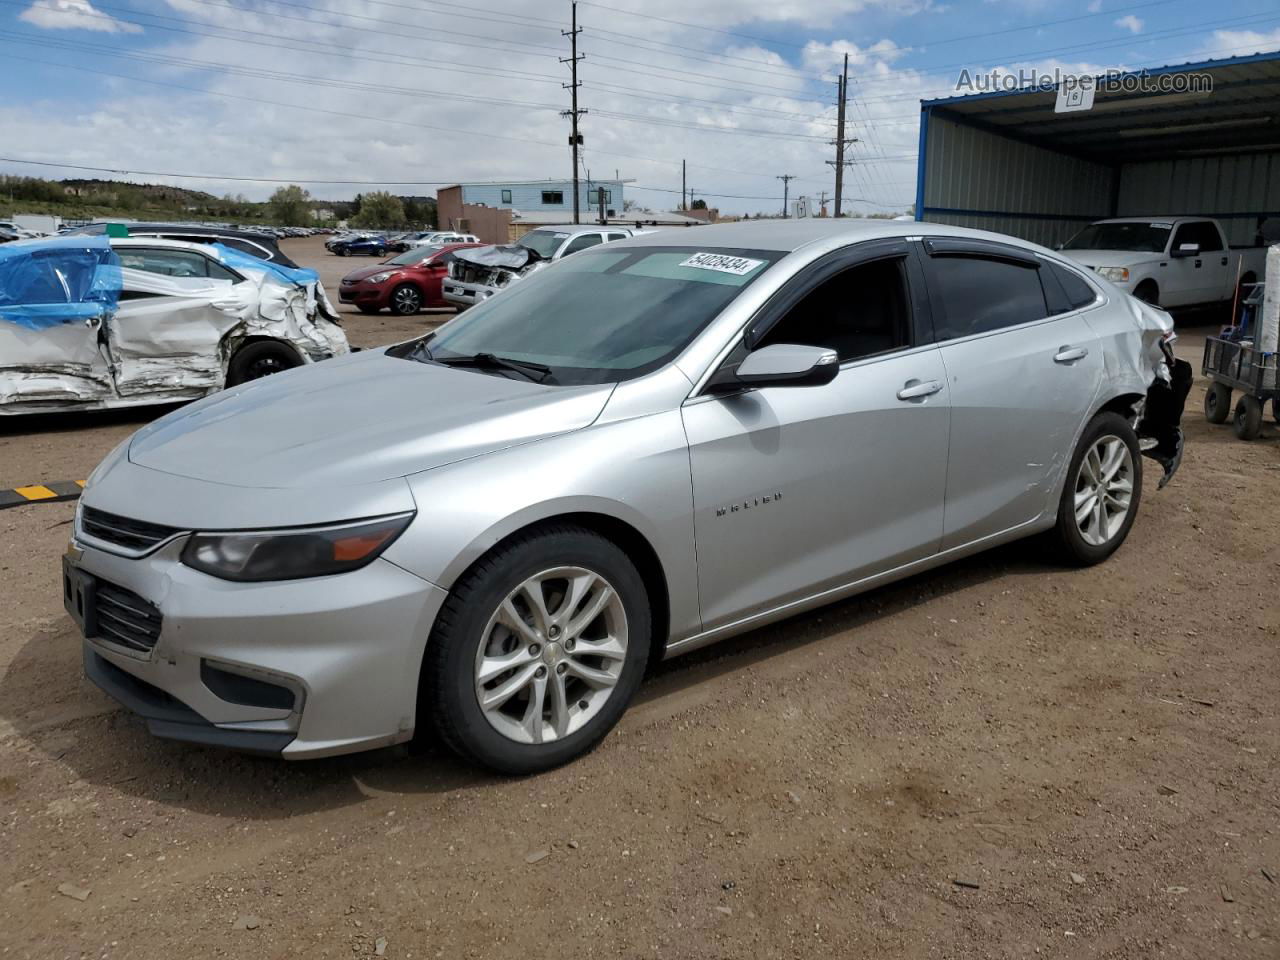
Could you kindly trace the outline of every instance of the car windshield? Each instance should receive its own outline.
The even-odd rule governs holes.
[[[429,338],[393,348],[393,355],[427,361],[486,355],[551,368],[545,382],[557,384],[589,384],[617,382],[646,374],[669,362],[734,299],[783,255],[775,251],[726,249],[709,251],[672,247],[643,247],[585,252],[534,273],[500,294],[476,306]]]
[[[1084,229],[1064,245],[1064,249],[1087,250],[1115,250],[1120,251],[1163,252],[1170,236],[1171,223],[1121,222],[1104,222],[1092,224]]]
[[[442,246],[417,246],[384,262],[389,264],[402,265],[415,265],[428,259],[440,250]]]
[[[569,235],[566,231],[543,231],[535,230],[526,234],[517,241],[518,245],[531,249],[545,259],[550,259]]]

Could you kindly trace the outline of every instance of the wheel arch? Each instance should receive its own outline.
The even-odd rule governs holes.
[[[1153,291],[1153,295],[1150,304],[1159,306],[1159,299],[1160,289],[1159,284],[1155,278],[1151,276],[1144,276],[1137,281],[1133,287],[1133,294],[1136,298],[1139,290],[1148,287]]]
[[[491,531],[467,552],[469,557],[459,569],[452,569],[446,583],[438,584],[448,591],[476,565],[511,541],[546,527],[569,524],[595,532],[622,549],[636,566],[648,592],[653,620],[650,659],[651,665],[661,659],[669,639],[671,619],[671,595],[667,574],[658,552],[649,538],[634,524],[616,515],[588,507],[566,508],[530,517],[525,517],[513,524],[504,524],[500,530]]]
[[[287,340],[265,334],[252,334],[239,337],[229,336],[223,340],[223,347],[225,358],[225,365],[228,370],[234,357],[245,348],[254,344],[268,342],[278,344],[287,348],[298,356],[300,363],[307,363],[309,359],[296,345]]]

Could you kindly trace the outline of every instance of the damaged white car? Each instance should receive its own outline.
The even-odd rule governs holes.
[[[487,299],[508,286],[550,263],[600,244],[629,238],[640,233],[629,228],[587,226],[536,229],[527,233],[514,244],[487,246],[455,252],[448,279],[442,285],[443,298],[460,311]]]
[[[348,342],[315,272],[268,263],[218,244],[206,245],[149,238],[121,239],[77,236],[5,245],[0,251],[0,415],[130,406],[188,400],[293,367],[348,353]]]

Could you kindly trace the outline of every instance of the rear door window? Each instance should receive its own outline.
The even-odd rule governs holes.
[[[1037,266],[1033,264],[979,256],[947,254],[929,257],[929,264],[934,285],[941,303],[941,316],[935,316],[936,333],[938,340],[947,340],[995,331],[1045,318],[1049,313]]]
[[[566,257],[572,254],[599,244],[604,240],[601,234],[583,234],[573,238],[560,256]]]

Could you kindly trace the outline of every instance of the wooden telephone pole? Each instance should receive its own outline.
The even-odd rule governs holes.
[[[842,75],[837,79],[838,93],[837,133],[833,144],[836,148],[836,159],[826,163],[835,167],[834,216],[838,218],[842,216],[843,178],[845,167],[852,165],[852,161],[845,159],[845,149],[847,145],[857,142],[857,138],[846,138],[848,67],[848,55],[845,54]]]
[[[560,58],[560,63],[569,63],[571,71],[571,84],[561,86],[571,91],[571,109],[560,114],[571,118],[571,133],[569,139],[572,151],[573,173],[573,224],[580,224],[579,165],[579,149],[583,142],[583,138],[579,131],[579,118],[589,111],[578,108],[578,90],[582,83],[578,80],[577,65],[585,57],[577,53],[577,37],[583,30],[577,26],[576,14],[577,2],[571,3],[572,17],[570,31],[561,31],[562,35],[570,38],[571,58]]]

